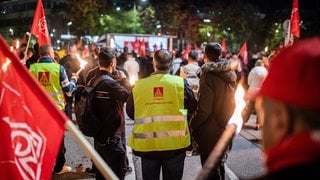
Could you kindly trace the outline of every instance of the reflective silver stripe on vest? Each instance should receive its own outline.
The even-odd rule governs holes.
[[[139,124],[155,122],[170,121],[184,121],[188,118],[186,116],[178,115],[167,115],[163,116],[158,116],[148,117],[140,119],[135,119],[134,122],[135,124]]]
[[[65,103],[65,101],[63,100],[59,100],[61,101],[56,101],[56,104],[59,105],[64,105]]]
[[[63,96],[63,92],[61,91],[57,92],[47,92],[51,95],[50,96],[54,97],[52,96]]]
[[[133,133],[134,137],[135,138],[139,139],[154,138],[168,137],[185,136],[188,134],[189,134],[188,128],[185,130],[168,131],[166,132],[156,132],[140,133]]]

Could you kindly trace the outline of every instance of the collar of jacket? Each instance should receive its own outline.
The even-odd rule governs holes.
[[[150,75],[159,74],[169,74],[171,72],[169,71],[163,71],[160,70],[156,71]]]
[[[39,58],[38,62],[41,63],[53,63],[54,62],[53,59],[47,56],[43,56]]]

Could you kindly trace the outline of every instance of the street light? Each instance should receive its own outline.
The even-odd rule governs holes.
[[[72,21],[69,21],[67,24],[67,34],[70,35],[70,26],[72,25]]]
[[[15,35],[14,34],[14,32],[12,28],[9,29],[11,36]]]
[[[137,12],[137,6],[136,8],[137,4],[137,3],[139,0],[134,0],[133,9],[134,15],[134,17],[133,21],[134,19],[133,33],[137,32],[136,31],[136,18],[137,14],[136,16]],[[141,2],[142,3],[148,2],[148,0],[140,0]]]

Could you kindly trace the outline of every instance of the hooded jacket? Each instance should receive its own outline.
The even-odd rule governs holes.
[[[234,71],[228,69],[229,67],[222,63],[210,62],[211,63],[204,64],[201,68],[200,77],[200,81],[199,98],[198,107],[190,123],[190,127],[193,138],[198,143],[199,147],[199,153],[205,155],[209,155],[215,145],[222,134],[229,119],[233,113],[235,107],[234,96],[236,85],[236,81],[237,77]],[[217,68],[221,70],[217,73]],[[218,67],[221,65],[223,67]]]

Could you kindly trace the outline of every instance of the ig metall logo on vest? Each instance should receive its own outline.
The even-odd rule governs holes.
[[[163,87],[154,87],[153,90],[153,97],[157,99],[159,98],[163,98],[164,92]]]

